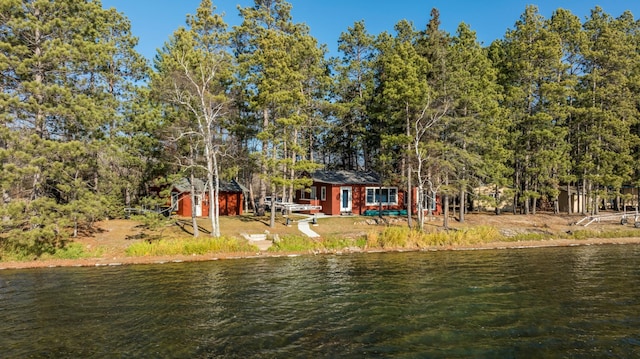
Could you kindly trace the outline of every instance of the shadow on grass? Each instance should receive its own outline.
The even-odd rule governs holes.
[[[139,233],[132,235],[127,235],[125,238],[125,240],[138,240],[146,238],[150,236],[146,233],[142,232],[143,233]]]
[[[254,222],[258,222],[264,224],[265,226],[269,226],[270,224],[270,216],[266,215],[264,216],[244,215],[239,217],[242,222],[247,222],[245,223]]]
[[[175,222],[178,227],[184,232],[190,235],[194,234],[192,222],[188,220],[177,219]],[[198,227],[199,232],[204,233],[210,234],[212,232],[199,224]]]
[[[180,227],[181,230],[186,233],[190,235],[193,235],[193,226],[190,220],[182,219],[176,219],[176,226]],[[200,233],[204,233],[211,234],[211,231],[200,225],[198,225],[198,230]]]

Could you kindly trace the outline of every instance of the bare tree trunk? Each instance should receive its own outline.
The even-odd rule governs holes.
[[[199,234],[199,229],[197,221],[196,212],[196,189],[194,184],[195,178],[193,171],[191,169],[190,178],[190,186],[191,208],[191,215],[193,231],[193,236],[198,238]]]
[[[270,227],[273,228],[275,227],[275,221],[276,207],[275,209],[276,186],[272,184],[271,194],[270,215]]]
[[[448,193],[444,193],[443,198],[443,227],[448,230],[449,228],[449,224],[448,220],[449,214],[449,197]],[[449,181],[448,174],[445,178],[445,184],[448,188]]]
[[[413,227],[412,216],[412,208],[413,210],[412,199],[413,192],[412,183],[412,169],[411,162],[409,156],[411,149],[411,144],[408,142],[407,147],[406,154],[403,161],[405,161],[407,170],[406,172],[407,180],[407,189],[405,201],[407,210],[407,217],[408,227],[411,228]],[[408,102],[407,104],[406,129],[407,138],[411,138],[411,126],[409,117],[408,112]]]
[[[529,215],[530,213],[530,199],[528,195],[529,191],[529,183],[528,179],[525,179],[524,185],[524,189],[523,193],[525,194],[524,197],[524,213],[525,215]]]
[[[267,172],[266,158],[268,155],[268,144],[267,140],[262,140],[262,154],[263,158],[260,164],[260,170],[262,175],[259,180],[259,193],[257,213],[255,213],[259,216],[265,216],[265,200],[267,192],[267,184],[265,179],[268,173]],[[269,114],[268,109],[265,108],[263,111],[263,131],[267,129],[269,125]]]
[[[514,183],[515,190],[513,196],[512,208],[512,212],[514,215],[517,214],[517,211],[519,199],[519,194],[521,190],[520,185],[520,181],[519,166],[520,165],[516,164]]]
[[[568,183],[566,188],[567,194],[567,212],[570,216],[572,214],[573,210],[572,205],[573,207],[572,198],[571,187],[570,183]]]
[[[130,207],[131,203],[131,191],[127,184],[124,190],[125,204],[126,207]]]
[[[294,185],[295,175],[295,165],[297,161],[297,155],[295,150],[292,149],[290,159],[291,157],[291,165],[289,173],[290,181],[288,192],[284,197],[283,195],[283,201],[288,202],[293,202]],[[297,148],[297,144],[298,130],[295,128],[293,137],[294,143],[294,148]]]
[[[277,189],[276,185],[272,183],[271,186],[271,192],[270,219],[270,228],[274,228],[275,226],[275,218],[276,210],[275,206],[277,194]],[[276,158],[276,154],[274,149],[271,154],[272,158],[272,160],[275,164]]]
[[[536,213],[538,201],[536,197],[533,197],[532,200],[532,207],[531,212],[534,216]],[[537,192],[538,190],[537,186],[538,185],[534,186],[534,192]]]
[[[208,179],[209,185],[209,215],[212,228],[211,236],[220,237],[219,218],[219,174],[217,161],[217,157],[213,151],[208,150],[210,158],[207,162],[208,164]]]
[[[463,185],[460,190],[460,195],[459,193],[460,199],[459,218],[459,222],[463,224],[465,220],[466,200],[466,191]]]
[[[448,220],[449,214],[449,195],[445,193],[443,196],[443,226],[445,229],[449,229],[449,224]]]
[[[424,214],[424,187],[421,182],[418,182],[418,188],[416,197],[417,209],[417,215],[419,226],[420,231],[424,230],[425,215]]]

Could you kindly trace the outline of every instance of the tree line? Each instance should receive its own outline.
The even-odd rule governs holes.
[[[434,193],[441,197],[445,211],[454,199],[459,203],[461,221],[468,202],[482,198],[477,188],[490,188],[495,207],[510,203],[514,211],[529,214],[544,206],[558,213],[561,189],[581,197],[579,212],[596,212],[604,200],[627,201],[621,189],[638,184],[640,60],[640,23],[627,11],[615,18],[596,6],[583,21],[566,9],[558,9],[547,19],[529,5],[504,36],[485,47],[468,24],[461,23],[453,35],[441,29],[438,9],[425,16],[424,29],[402,19],[391,32],[370,35],[363,20],[356,22],[338,37],[338,55],[330,58],[326,46],[317,42],[306,25],[293,21],[290,4],[283,0],[256,0],[253,6],[238,9],[242,23],[230,28],[210,0],[204,0],[159,50],[151,64],[135,51],[137,40],[126,17],[115,9],[104,9],[99,0],[0,0],[0,186],[2,190],[0,237],[3,244],[41,253],[63,245],[67,238],[92,229],[94,221],[123,216],[123,208],[151,203],[150,187],[169,183],[178,177],[205,178],[210,198],[217,198],[220,180],[236,178],[245,184],[260,179],[252,190],[257,201],[256,214],[263,215],[266,196],[292,198],[294,191],[311,183],[306,174],[318,168],[376,171],[387,185],[417,189],[417,204],[422,209]],[[219,235],[217,200],[212,200],[209,216],[213,235]],[[419,210],[417,228],[425,222]]]

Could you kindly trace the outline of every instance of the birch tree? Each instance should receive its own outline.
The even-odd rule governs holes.
[[[155,64],[158,71],[153,78],[153,85],[159,92],[163,100],[182,109],[186,118],[191,119],[181,134],[201,144],[204,160],[202,164],[192,164],[202,168],[206,174],[206,186],[209,197],[209,216],[212,229],[211,236],[220,237],[219,218],[220,156],[222,152],[224,129],[224,121],[229,100],[227,94],[232,66],[232,61],[229,51],[229,37],[226,30],[227,26],[221,15],[214,13],[215,8],[210,0],[203,0],[197,10],[196,14],[187,16],[187,28],[179,28],[173,35],[172,40],[158,53]]]

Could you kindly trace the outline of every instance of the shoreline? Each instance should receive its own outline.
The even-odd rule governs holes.
[[[491,250],[500,250],[557,247],[569,247],[599,245],[615,245],[640,244],[640,237],[630,237],[628,238],[598,238],[574,240],[560,239],[533,241],[507,242],[494,242],[472,245],[436,246],[424,248],[369,249],[359,250],[349,249],[321,252],[269,252],[263,251],[256,253],[224,253],[199,255],[153,256],[97,258],[40,260],[28,261],[14,261],[0,262],[0,271],[18,269],[54,268],[77,267],[108,267],[128,265],[144,265],[197,262],[242,259],[270,258],[293,257],[311,255],[343,255],[355,253],[378,253],[456,251]]]

